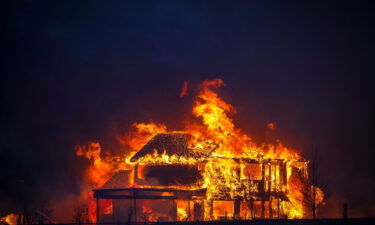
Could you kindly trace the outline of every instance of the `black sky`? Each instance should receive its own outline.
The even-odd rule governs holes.
[[[273,138],[279,138],[288,146],[300,149],[307,154],[313,146],[319,151],[320,182],[337,205],[347,201],[352,216],[375,216],[374,145],[374,131],[373,83],[371,79],[374,69],[374,8],[370,1],[305,1],[276,3],[271,1],[158,1],[132,3],[124,1],[30,1],[6,1],[2,3],[2,50],[1,94],[0,211],[10,209],[26,199],[50,199],[53,193],[72,194],[78,193],[80,178],[87,163],[74,155],[74,146],[89,141],[100,141],[106,150],[121,151],[113,135],[126,131],[132,122],[152,121],[165,123],[176,130],[182,127],[181,121],[190,113],[193,98],[192,93],[186,98],[178,98],[184,81],[189,81],[191,88],[204,79],[221,78],[227,84],[220,93],[237,108],[236,123],[257,140],[264,141],[267,122],[276,122],[277,130]]]

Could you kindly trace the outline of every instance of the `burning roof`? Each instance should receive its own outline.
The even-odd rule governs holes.
[[[192,138],[189,134],[183,133],[162,133],[156,135],[134,155],[131,159],[132,162],[134,162],[140,158],[144,157],[149,154],[154,154],[156,151],[156,154],[162,154],[164,153],[171,156],[173,155],[184,156],[189,156],[191,151],[188,146],[188,140]]]

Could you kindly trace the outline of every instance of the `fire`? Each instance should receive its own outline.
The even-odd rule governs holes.
[[[117,138],[123,145],[128,146],[129,146],[132,151],[135,151],[139,149],[144,145],[154,136],[159,133],[163,133],[167,131],[167,127],[163,124],[151,123],[133,123],[133,129],[129,133],[122,137]]]
[[[10,225],[16,225],[17,223],[18,218],[19,220],[19,215],[13,214],[7,214],[9,215],[0,218],[0,222],[4,222]]]
[[[187,95],[188,89],[188,83],[186,80],[183,84],[183,87],[181,91],[180,96],[181,98]]]
[[[77,153],[76,151],[77,156],[83,156],[92,161],[92,163],[88,169],[88,171],[86,174],[88,179],[95,183],[95,185],[99,186],[103,185],[106,180],[110,177],[113,172],[112,159],[108,156],[104,158],[101,157],[101,148],[99,143],[94,142],[90,142],[85,146],[79,146],[77,149]]]
[[[102,149],[100,143],[94,142],[90,142],[86,145],[76,147],[76,155],[81,157],[85,157],[92,162],[87,170],[86,175],[86,179],[94,185],[94,187],[100,187],[117,171],[131,168],[131,165],[122,157],[115,157],[111,156],[109,152],[105,152],[105,157],[102,156]],[[134,130],[133,130],[123,137],[118,138],[122,144],[127,145],[130,149],[132,153],[141,147],[145,144],[154,136],[159,133],[166,132],[166,126],[162,124],[150,123],[134,123],[133,126]]]
[[[267,143],[258,144],[239,128],[235,126],[232,117],[236,112],[235,108],[220,97],[216,91],[225,83],[220,79],[203,81],[200,90],[194,103],[192,113],[196,118],[188,123],[183,131],[169,131],[164,124],[150,123],[133,123],[133,130],[118,139],[123,145],[128,147],[129,151],[122,156],[113,157],[108,153],[103,154],[99,143],[91,142],[84,146],[77,147],[77,155],[86,157],[92,162],[87,170],[86,177],[96,188],[101,187],[112,175],[121,170],[133,171],[124,187],[150,188],[154,185],[138,181],[146,179],[144,172],[147,165],[185,165],[189,167],[196,167],[202,177],[201,181],[186,186],[176,185],[163,186],[159,184],[159,188],[176,188],[180,190],[194,190],[198,188],[206,188],[206,205],[204,215],[204,220],[216,220],[230,217],[235,218],[253,218],[260,217],[279,218],[283,216],[289,218],[306,218],[311,210],[309,204],[314,198],[314,204],[318,205],[323,202],[324,196],[322,190],[309,184],[308,169],[308,161],[302,158],[297,151],[289,148],[279,142],[275,145]],[[189,154],[176,153],[171,154],[165,150],[157,149],[134,160],[131,159],[138,153],[136,152],[142,148],[158,134],[165,134],[188,135],[188,144]],[[175,220],[181,221],[190,220],[194,214],[190,204],[185,202],[177,201]],[[148,221],[156,221],[164,216],[158,214],[158,218],[151,209],[151,203],[144,203],[141,210]],[[107,214],[114,212],[112,204],[106,210]],[[274,122],[267,125],[269,130],[275,130]],[[186,95],[187,87],[186,81],[181,96]]]
[[[276,129],[276,124],[271,122],[267,124],[267,128],[271,131],[277,130]]]
[[[177,217],[178,221],[185,221],[189,220],[189,203],[186,201],[177,201]]]

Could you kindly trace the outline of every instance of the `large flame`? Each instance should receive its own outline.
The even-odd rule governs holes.
[[[133,123],[133,130],[118,140],[131,150],[122,156],[114,157],[107,153],[103,155],[99,143],[91,143],[77,148],[77,155],[86,157],[92,162],[87,171],[86,178],[97,188],[101,187],[113,174],[120,170],[133,168],[134,162],[129,161],[131,157],[148,142],[151,138],[160,133],[185,133],[193,136],[189,143],[189,149],[199,154],[194,157],[190,157],[175,155],[168,155],[165,151],[162,155],[156,151],[137,160],[137,163],[145,164],[149,163],[156,164],[187,164],[194,165],[204,160],[204,166],[199,167],[203,175],[203,183],[198,184],[200,188],[207,188],[207,198],[219,197],[223,198],[228,197],[232,199],[242,194],[238,192],[242,187],[241,179],[245,178],[248,168],[242,164],[238,164],[238,160],[255,160],[262,162],[278,159],[286,165],[287,182],[283,184],[276,183],[276,177],[280,176],[280,165],[276,164],[270,166],[275,172],[271,173],[271,169],[268,169],[270,182],[274,182],[273,187],[275,191],[284,191],[289,201],[284,201],[281,205],[289,218],[304,218],[308,209],[304,202],[307,197],[315,196],[315,204],[323,202],[323,192],[319,188],[306,184],[305,180],[308,180],[307,161],[302,159],[298,152],[286,147],[279,142],[275,145],[267,143],[257,144],[245,133],[235,126],[231,117],[236,111],[232,105],[224,101],[217,93],[217,89],[225,84],[221,79],[203,81],[192,111],[196,119],[186,124],[184,131],[169,131],[166,125],[153,123]],[[228,207],[227,203],[217,203],[213,211],[219,214]],[[178,218],[186,218],[186,206],[178,208]],[[268,125],[269,129],[275,129],[275,124]],[[147,205],[143,205],[144,211],[148,213]],[[137,185],[132,180],[128,184]],[[260,176],[258,173],[250,176]],[[184,89],[188,88],[186,83]],[[183,187],[188,189],[194,187]]]
[[[87,170],[86,175],[87,180],[91,182],[95,187],[101,187],[116,171],[121,170],[128,169],[132,167],[128,160],[132,155],[144,145],[154,136],[159,133],[163,133],[167,131],[166,126],[162,124],[150,123],[134,123],[132,128],[135,128],[123,137],[119,137],[118,140],[124,145],[128,146],[131,150],[126,155],[120,156],[111,156],[109,152],[105,152],[105,156],[101,156],[103,155],[100,143],[94,142],[90,142],[86,145],[81,146],[77,146],[76,151],[76,155],[84,157],[88,159],[92,162]]]

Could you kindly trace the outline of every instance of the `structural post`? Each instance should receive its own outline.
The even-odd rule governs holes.
[[[198,200],[200,201],[194,202],[194,217],[195,221],[202,221],[204,218],[204,204],[202,200]]]
[[[177,209],[175,199],[172,199],[172,203],[173,205],[172,206],[173,210],[172,208],[173,213],[172,218],[173,216],[173,222],[176,222],[177,220]]]
[[[269,182],[268,189],[268,197],[269,195],[268,199],[269,205],[268,203],[269,209],[269,218],[273,218],[272,205],[272,199],[271,195],[272,185],[273,184],[272,181],[272,162],[270,162],[269,165],[269,180],[268,184]]]
[[[277,174],[277,170],[281,171],[280,170],[279,161],[277,161],[277,162],[274,166],[274,183],[273,187],[274,191],[278,192],[279,191],[279,187],[278,189],[280,183],[279,181],[280,177],[278,180]]]
[[[134,216],[134,222],[137,222],[137,210],[136,199],[136,195],[134,190],[133,193],[133,202]]]
[[[253,198],[250,198],[250,215],[251,219],[255,219],[254,203],[254,202]]]
[[[133,184],[134,186],[137,182],[138,178],[138,165],[137,163],[134,167],[134,171]]]
[[[261,191],[261,218],[265,218],[265,166],[263,161],[261,167],[262,172],[262,176]]]
[[[269,218],[271,218],[272,220],[273,216],[272,201],[272,199],[273,199],[269,194]]]
[[[208,215],[210,220],[214,219],[213,218],[213,201],[211,198],[209,201],[208,199],[209,214],[210,215]]]
[[[95,199],[97,200],[96,203],[97,208],[96,217],[96,222],[99,223],[100,217],[100,203],[99,198]]]
[[[234,202],[234,216],[233,214],[234,219],[239,219],[240,215],[240,203],[241,203],[239,199],[236,199]]]
[[[287,173],[287,169],[286,162],[283,162],[283,173],[282,174],[283,178],[283,182],[286,187],[287,185],[287,175],[288,177]]]
[[[190,213],[191,215],[190,210],[190,200],[188,200],[188,221],[191,221],[191,216]]]

